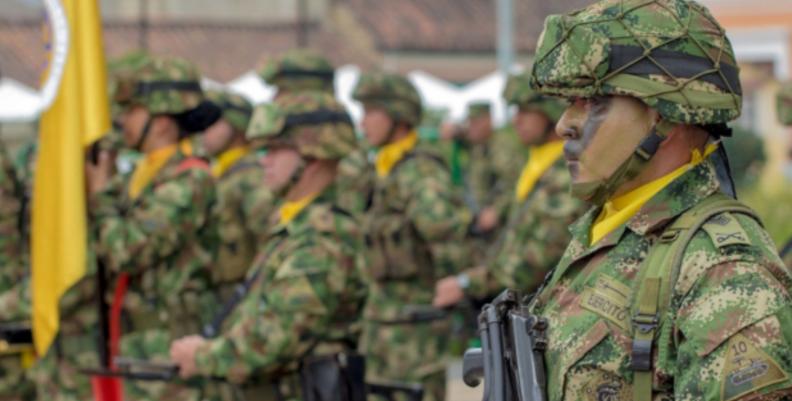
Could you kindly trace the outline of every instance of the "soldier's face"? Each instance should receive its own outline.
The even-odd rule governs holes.
[[[537,144],[542,141],[551,121],[541,112],[529,109],[520,108],[513,118],[513,124],[519,138],[522,143],[527,146]]]
[[[202,136],[202,140],[204,148],[210,156],[215,156],[226,150],[226,149],[231,142],[235,133],[233,128],[225,119],[221,118],[211,126],[207,128]]]
[[[491,118],[488,114],[476,117],[469,120],[468,140],[473,143],[484,143],[489,140],[492,135],[492,125]]]
[[[564,153],[574,183],[586,183],[608,179],[618,168],[634,151],[638,145],[647,135],[658,118],[657,113],[636,98],[623,96],[609,96],[575,99],[563,114],[556,127],[556,133],[565,140]]]
[[[123,134],[124,142],[130,147],[137,145],[140,137],[143,133],[143,130],[150,116],[146,108],[141,106],[129,106],[121,114],[119,118]]]
[[[265,184],[276,192],[282,189],[291,182],[292,178],[297,171],[303,160],[297,150],[291,147],[281,146],[277,146],[268,149],[266,154],[262,159],[262,164],[264,168],[264,176]]]
[[[376,147],[384,145],[386,141],[393,125],[393,121],[384,109],[378,107],[366,106],[365,109],[365,113],[361,124],[368,143]]]

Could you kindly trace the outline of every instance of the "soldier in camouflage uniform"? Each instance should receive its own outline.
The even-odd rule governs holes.
[[[367,374],[370,380],[390,380],[420,382],[424,384],[425,400],[443,400],[445,392],[445,348],[447,344],[447,321],[413,323],[409,310],[411,306],[431,304],[435,281],[448,274],[436,265],[431,249],[432,244],[460,241],[465,235],[471,222],[471,215],[454,196],[449,173],[439,156],[415,148],[419,137],[415,129],[421,117],[421,99],[414,87],[402,76],[381,73],[363,74],[353,94],[354,98],[363,104],[366,112],[362,124],[368,141],[378,149],[375,166],[376,180],[372,203],[366,214],[366,242],[369,250],[368,271],[371,280],[369,296],[365,313],[365,325],[361,347],[367,358]]]
[[[468,158],[465,168],[465,182],[466,202],[470,208],[479,214],[477,228],[483,233],[490,232],[494,230],[508,206],[511,193],[510,188],[517,178],[517,171],[507,158],[500,155],[494,145],[495,141],[490,109],[490,104],[485,102],[475,102],[468,106],[467,128],[465,135],[469,147]]]
[[[327,59],[309,49],[293,49],[266,64],[260,71],[261,78],[267,83],[277,88],[276,97],[283,94],[294,93],[306,90],[313,91],[319,91],[335,95],[334,79],[335,75],[335,69]],[[370,173],[370,165],[368,159],[368,147],[362,139],[354,150],[341,160],[339,164],[339,170],[336,195],[340,206],[357,216],[362,213],[373,184],[373,177]]]
[[[722,185],[716,173],[719,136],[729,134],[725,124],[740,114],[742,100],[737,63],[724,30],[704,6],[688,0],[605,0],[568,15],[554,15],[547,18],[532,70],[532,85],[540,94],[566,97],[571,103],[557,124],[557,133],[563,137],[575,195],[597,205],[571,226],[572,241],[545,285],[529,303],[529,311],[547,319],[545,356],[548,400],[628,399],[723,400],[788,399],[792,397],[792,362],[789,351],[792,341],[792,273],[783,265],[767,233],[748,208],[720,192]]]
[[[274,103],[256,107],[247,137],[269,149],[264,159],[266,183],[280,196],[279,208],[273,215],[268,241],[256,258],[246,280],[249,289],[223,325],[220,336],[212,340],[194,335],[175,342],[171,350],[172,359],[178,363],[183,377],[195,375],[220,377],[238,385],[237,400],[300,400],[298,367],[307,360],[329,357],[353,351],[359,334],[358,321],[365,297],[366,288],[362,276],[362,236],[350,215],[335,204],[334,183],[338,161],[355,148],[356,142],[352,124],[343,106],[326,93],[303,91],[295,94],[283,94]]]
[[[212,173],[216,181],[217,200],[212,214],[218,229],[219,240],[218,259],[222,264],[212,270],[214,283],[220,286],[220,297],[224,300],[230,297],[235,285],[244,279],[245,273],[252,263],[259,246],[264,243],[268,227],[267,218],[273,211],[274,195],[270,189],[263,184],[264,171],[260,163],[260,158],[245,136],[252,112],[252,105],[241,96],[219,91],[207,91],[207,98],[218,106],[222,111],[222,117],[202,134],[203,147],[213,159]]]
[[[212,104],[205,101],[197,69],[187,61],[173,58],[151,58],[148,62],[120,79],[113,100],[121,105],[121,122],[125,144],[144,153],[130,177],[112,176],[113,159],[106,153],[101,153],[97,165],[87,164],[86,171],[89,194],[90,225],[94,235],[93,250],[115,276],[128,278],[128,290],[123,299],[122,307],[131,325],[122,329],[121,352],[123,356],[156,361],[167,361],[170,339],[196,331],[214,315],[218,300],[210,290],[216,234],[210,220],[215,195],[208,163],[192,155],[189,134],[203,130],[220,118],[220,111]],[[130,399],[194,399],[198,397],[200,384],[192,387],[175,383],[139,382],[125,381],[125,392]]]
[[[792,126],[792,83],[787,83],[782,86],[777,95],[777,114],[779,122],[786,126]],[[786,266],[792,269],[792,238],[789,238],[786,243],[782,245],[780,252]],[[788,145],[789,152],[787,162],[787,168],[792,168],[792,145]],[[792,180],[792,176],[787,176],[787,181]]]
[[[23,242],[20,226],[22,213],[22,189],[16,177],[12,162],[6,150],[4,141],[0,141],[0,324],[21,324],[29,321],[30,315],[28,264],[24,250],[27,246]],[[34,357],[32,347],[12,345],[0,340],[0,399],[12,401],[30,400],[34,398],[34,386],[27,378],[25,369]]]
[[[523,144],[529,148],[529,157],[511,193],[511,201],[507,220],[498,240],[490,252],[484,264],[438,282],[434,304],[438,307],[446,307],[461,301],[464,295],[475,299],[486,299],[507,288],[514,288],[527,293],[534,291],[548,271],[558,263],[570,239],[568,228],[585,210],[584,203],[569,194],[570,176],[563,158],[563,143],[554,131],[556,122],[564,109],[564,104],[555,99],[539,95],[530,89],[530,78],[527,73],[510,77],[504,91],[504,97],[508,103],[518,108],[513,123]]]

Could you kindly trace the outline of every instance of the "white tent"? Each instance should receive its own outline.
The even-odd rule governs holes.
[[[0,78],[0,122],[29,122],[35,120],[38,116],[41,100],[37,92],[21,83],[9,78]]]

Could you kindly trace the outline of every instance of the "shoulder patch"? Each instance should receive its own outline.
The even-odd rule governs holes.
[[[722,248],[734,245],[749,245],[751,244],[748,236],[744,229],[735,216],[730,213],[724,213],[714,216],[705,223],[702,228],[710,237],[714,245],[718,248]]]
[[[721,401],[731,401],[737,399],[741,396],[787,379],[787,375],[772,358],[756,346],[746,337],[738,333],[728,341],[723,371],[721,394]]]

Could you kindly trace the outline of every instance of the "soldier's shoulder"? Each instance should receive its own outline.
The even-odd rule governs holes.
[[[331,202],[319,202],[310,206],[307,212],[307,218],[308,226],[314,231],[331,235],[344,235],[357,232],[357,224],[352,214]]]
[[[738,264],[743,275],[749,280],[775,280],[781,282],[787,289],[792,288],[792,273],[784,267],[782,262],[769,235],[757,219],[750,215],[738,212],[722,212],[711,217],[695,234],[685,249],[677,288],[685,294],[704,276],[718,273],[717,269],[729,269]]]
[[[444,176],[448,175],[448,167],[444,159],[439,153],[432,150],[422,149],[417,149],[407,154],[395,167],[395,173],[402,177],[425,177]]]

